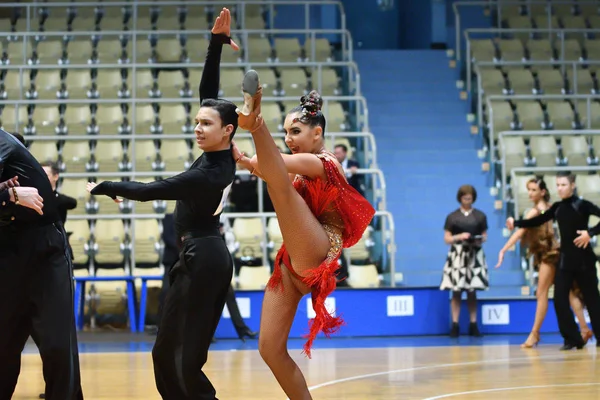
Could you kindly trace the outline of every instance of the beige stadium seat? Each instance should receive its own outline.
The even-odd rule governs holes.
[[[35,60],[32,60],[37,64],[49,64],[56,65],[64,62],[64,46],[62,41],[55,37],[49,37],[47,40],[38,42],[36,48],[34,56],[36,56]]]
[[[557,165],[557,160],[558,150],[555,138],[554,136],[539,136],[535,135],[530,137],[530,148],[532,156],[535,160],[536,166],[541,167],[553,167]]]
[[[567,15],[560,18],[563,28],[568,29],[579,30],[583,30],[587,29],[586,21],[584,16],[578,15],[580,16]],[[581,41],[584,39],[584,35],[579,32],[567,32],[565,35],[566,39],[571,40]]]
[[[247,155],[249,157],[253,157],[251,156],[255,155],[255,151],[254,142],[249,138],[240,138],[235,140],[236,144],[240,151]]]
[[[282,117],[280,108],[277,103],[263,103],[261,107],[261,112],[264,120],[270,132],[278,132],[281,130],[279,127],[282,123]]]
[[[271,96],[276,95],[277,85],[277,78],[274,71],[269,68],[255,68],[260,78],[260,83],[263,89],[263,96]],[[237,91],[236,96],[240,96],[240,80],[237,84]],[[237,75],[235,78],[237,79]]]
[[[190,62],[195,63],[202,63],[205,61],[207,48],[209,43],[205,37],[201,36],[194,36],[190,34],[187,39],[185,46],[186,54]],[[225,48],[223,50],[223,55],[227,54],[232,52]],[[236,42],[237,44],[241,46],[241,42]],[[200,84],[198,80],[195,84],[196,85]]]
[[[544,177],[544,181],[546,182],[550,196],[552,201],[557,201],[561,198],[558,195],[556,183],[556,174],[545,174]]]
[[[66,9],[61,10],[59,11],[58,7],[53,7],[49,10],[51,14],[50,17],[46,19],[44,23],[43,28],[45,32],[54,32],[67,31],[68,27]],[[57,39],[59,37],[54,36],[53,39]],[[25,15],[23,19],[26,19]],[[34,24],[37,25],[37,22]]]
[[[298,62],[301,56],[301,47],[298,38],[275,38],[274,44],[276,56],[276,61],[281,62]]]
[[[94,129],[96,134],[114,135],[119,134],[124,121],[123,111],[119,105],[107,104],[99,104],[94,117],[95,123]]]
[[[0,87],[3,87],[3,92],[8,100],[27,99],[26,94],[29,89],[31,84],[30,79],[30,70],[23,70],[22,74],[17,70],[6,70],[6,74],[4,78],[3,85]]]
[[[31,133],[38,135],[43,135],[47,136],[60,134],[60,115],[58,107],[55,105],[37,105],[34,110],[32,116],[33,127]]]
[[[324,107],[323,112],[326,118],[328,124],[335,130],[339,129],[343,131],[345,130],[346,122],[346,116],[342,104],[338,102],[332,101],[328,101]]]
[[[98,70],[95,80],[97,95],[101,98],[106,99],[123,97],[126,93],[123,93],[123,80],[120,69],[109,69],[103,68]],[[130,91],[132,88],[126,88]],[[130,97],[129,93],[126,97]],[[109,104],[105,104],[102,106],[106,106]]]
[[[87,16],[79,15],[72,21],[71,26],[72,31],[77,32],[89,32],[91,27],[95,27],[95,22],[93,17],[91,16]]]
[[[532,24],[531,20],[529,16],[511,15],[506,20],[507,26],[511,29],[532,29]],[[513,35],[519,39],[525,41],[529,38],[530,33],[526,32],[517,32]]]
[[[527,47],[529,51],[529,60],[536,61],[551,61],[554,56],[553,48],[551,42],[547,39],[532,39],[527,42]],[[538,69],[542,67],[536,65],[531,68]]]
[[[489,62],[494,61],[496,55],[496,51],[493,42],[489,39],[471,39],[469,41],[471,52],[471,61],[484,61]]]
[[[268,39],[255,36],[249,36],[247,46],[245,46],[248,52],[248,61],[256,63],[264,63],[269,62],[272,56],[272,49]]]
[[[242,97],[241,86],[242,80],[243,82],[244,73],[243,69],[239,68],[221,68],[221,80],[220,85],[221,97],[225,98],[236,97]],[[197,88],[200,81],[200,77],[194,76],[195,81],[190,81],[190,85]]]
[[[264,30],[265,28],[265,22],[261,15],[256,16],[252,15],[246,15],[246,17],[244,21],[244,28],[246,29],[257,30]]]
[[[268,239],[269,241],[268,246],[270,250],[269,253],[269,259],[274,260],[283,242],[282,234],[276,217],[271,217],[268,219],[267,228]]]
[[[559,70],[549,69],[544,70],[538,70],[537,75],[539,84],[539,88],[542,90],[543,94],[554,95],[564,94],[563,93],[565,87],[564,82],[564,78]]]
[[[133,242],[135,253],[135,260],[136,264],[157,265],[160,261],[159,246],[161,238],[158,221],[154,219],[138,219],[133,221],[133,229],[134,237]]]
[[[156,160],[157,151],[153,140],[136,140],[134,143],[134,151],[131,150],[131,144],[129,154],[135,158],[135,171],[146,172],[151,171],[155,169],[154,164]]]
[[[560,130],[568,130],[576,128],[575,120],[575,116],[573,110],[571,106],[568,102],[560,101],[548,101],[546,104],[546,111],[549,118],[550,123],[553,129]]]
[[[561,145],[563,154],[569,166],[584,166],[588,165],[589,146],[584,136],[578,135],[566,135],[561,137]]]
[[[180,139],[168,140],[163,139],[161,143],[160,154],[161,158],[161,162],[159,166],[160,169],[166,171],[184,171],[189,167],[191,158],[189,147],[185,140]]]
[[[560,29],[560,25],[557,16],[553,16],[549,17],[543,13],[539,15],[532,14],[534,23],[538,29]]]
[[[55,162],[58,161],[58,150],[56,142],[52,141],[33,141],[29,146],[29,150],[39,163],[43,163],[49,161]]]
[[[586,174],[578,174],[576,178],[576,183],[578,190],[578,194],[585,199],[586,199],[595,204],[600,204],[600,176],[597,174],[590,175]]]
[[[263,257],[262,243],[264,239],[264,229],[261,218],[236,218],[233,223],[232,230],[238,245],[238,249],[235,254],[234,257],[245,261]]]
[[[588,129],[588,123],[589,125],[589,129],[600,129],[600,103],[593,101],[590,104],[590,113],[588,116],[588,106],[586,101],[581,101],[581,100],[577,102],[576,108],[578,113],[580,117],[580,121],[584,129]]]
[[[92,78],[89,69],[72,69],[68,70],[68,74],[66,80],[66,91],[65,96],[71,99],[85,99],[89,97],[89,94],[92,94]]]
[[[544,115],[541,107],[539,103],[535,101],[517,101],[516,104],[516,110],[520,126],[524,130],[537,130],[544,129],[543,122],[544,124]]]
[[[569,66],[566,71],[569,87],[570,91],[575,94],[586,95],[593,94],[594,88],[594,82],[589,70],[590,69],[577,68],[575,72],[571,66]]]
[[[270,266],[243,266],[239,272],[238,285],[239,289],[244,290],[263,290],[266,286],[271,275]]]
[[[535,82],[533,76],[529,70],[525,69],[512,69],[507,72],[510,89],[517,95],[529,95],[533,94],[535,87]]]
[[[77,200],[77,207],[74,209],[69,211],[69,215],[83,214],[87,213],[86,206],[89,201],[91,196],[86,189],[86,185],[89,179],[83,178],[64,178],[59,188],[59,192],[74,198]]]
[[[179,39],[175,38],[159,38],[155,49],[156,53],[156,62],[160,63],[179,62],[183,61],[182,47],[181,47]]]
[[[123,49],[121,43],[117,37],[111,37],[103,36],[97,44],[96,47],[96,59],[98,63],[107,63],[113,64],[117,62],[122,59],[123,55]],[[99,70],[99,74],[102,70]]]
[[[172,201],[167,201],[166,207],[165,214],[169,214],[174,212],[176,205],[176,201],[174,201],[170,200]]]
[[[520,39],[500,39],[496,41],[498,47],[499,47],[501,59],[503,61],[521,61],[524,59],[525,55],[523,44]]]
[[[367,228],[363,234],[360,240],[353,246],[346,251],[347,255],[350,259],[352,264],[358,261],[362,263],[370,259],[370,253],[369,249],[373,246],[373,242],[371,238],[372,233],[373,229],[370,227]]]
[[[156,93],[164,98],[170,98],[187,97],[190,95],[184,91],[185,87],[185,79],[181,71],[161,71],[158,76],[157,80],[159,93]]]
[[[79,105],[70,103],[67,107],[64,113],[64,120],[66,127],[66,133],[72,135],[84,135],[91,132],[92,118],[91,110],[89,105]]]
[[[153,57],[154,53],[151,42],[146,38],[140,37],[138,36],[136,43],[136,51],[135,55],[138,59],[134,60],[133,48],[131,40],[129,41],[126,47],[128,56],[130,62],[134,62],[142,64],[152,62]]]
[[[190,117],[187,112],[185,107],[181,104],[168,103],[170,104],[163,104],[160,106],[160,110],[158,114],[159,122],[159,132],[166,134],[174,134],[191,133],[193,130],[193,126]]]
[[[61,153],[61,160],[64,164],[64,168],[66,172],[72,172],[79,173],[84,172],[89,169],[91,158],[91,151],[88,141],[72,140],[68,141],[65,141]]]
[[[124,166],[123,162],[124,158],[123,148],[121,142],[118,140],[98,140],[93,152],[95,164],[94,165],[96,171],[103,172],[118,172],[123,170]]]
[[[105,14],[101,20],[98,25],[100,31],[123,31],[124,29],[123,19],[120,7],[104,7],[105,11]],[[113,15],[109,15],[113,13]]]
[[[479,70],[479,74],[481,78],[481,88],[484,95],[502,95],[506,89],[506,81],[501,71],[496,69],[489,68],[485,68],[481,67]]]
[[[65,225],[65,231],[70,233],[69,240],[73,253],[74,260],[73,263],[77,265],[87,264],[89,260],[90,230],[89,224],[87,220],[76,220],[68,219]]]
[[[181,29],[181,25],[177,16],[169,16],[163,14],[164,10],[161,10],[161,16],[157,19],[156,29],[160,31],[161,30],[172,30],[176,31]],[[160,45],[160,40],[159,43]]]
[[[32,53],[33,46],[31,40],[27,40],[24,44],[22,37],[17,41],[13,41],[9,42],[4,45],[4,50],[9,61],[11,65],[27,65]]]
[[[317,87],[319,92],[323,96],[334,96],[340,94],[340,79],[337,74],[333,68],[322,68],[320,77],[321,81],[320,87],[318,84],[319,82],[319,76],[318,69],[313,69],[312,82],[312,87]]]
[[[309,61],[318,62],[324,62],[331,61],[332,57],[331,46],[329,42],[326,38],[316,38],[313,42],[313,40],[309,38],[305,42],[304,46],[306,57]],[[315,54],[313,56],[313,50]]]
[[[302,69],[298,68],[281,68],[280,71],[280,78],[282,93],[283,96],[288,97],[301,97],[306,93],[308,84],[306,74]]]
[[[122,315],[127,313],[127,283],[123,280],[115,281],[101,281],[93,282],[94,292],[92,300],[94,313],[97,315]],[[113,269],[108,269],[97,267],[95,275],[99,277],[121,277],[126,275],[125,271],[121,268]],[[122,261],[117,263],[122,263]]]
[[[525,145],[522,137],[516,136],[506,136],[508,137],[503,137],[502,144],[499,143],[498,148],[499,157],[505,164],[506,172],[507,176],[510,176],[510,172],[513,168],[522,167],[525,165],[525,159],[527,155]]]
[[[34,83],[35,91],[30,95],[34,98],[42,100],[49,100],[59,98],[62,96],[62,82],[59,70],[40,70],[35,78]]]
[[[132,126],[132,134],[141,134],[145,135],[149,134],[154,133],[157,128],[156,123],[156,116],[152,104],[141,104],[137,103],[135,111],[136,115],[135,126]],[[133,121],[129,119],[129,124],[132,125]]]
[[[135,96],[138,98],[151,98],[156,97],[156,91],[157,87],[156,82],[150,69],[138,69],[135,74],[135,80],[136,92]],[[128,76],[126,81],[130,96],[133,96],[133,74],[131,70],[128,71]]]
[[[579,34],[582,38],[580,40],[572,39],[568,39],[564,41],[564,46],[561,46],[560,41],[556,46],[558,54],[558,59],[566,61],[571,61],[575,62],[580,61],[583,57],[583,55],[580,43],[583,42],[583,35]]]
[[[356,288],[374,288],[379,287],[380,282],[378,272],[376,266],[372,264],[367,265],[350,265],[348,272],[348,282],[351,287]]]

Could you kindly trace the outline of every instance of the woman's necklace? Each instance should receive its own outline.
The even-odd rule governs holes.
[[[466,217],[470,215],[471,214],[473,210],[472,208],[468,210],[464,210],[461,206],[460,210],[463,214]]]

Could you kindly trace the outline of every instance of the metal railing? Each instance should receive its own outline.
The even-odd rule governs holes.
[[[493,167],[499,160],[496,159],[494,116],[494,111],[492,105],[492,101],[497,100],[560,100],[577,100],[586,102],[587,119],[586,124],[589,129],[591,126],[591,102],[595,99],[600,99],[600,95],[512,95],[492,95],[487,97],[486,102],[488,111],[489,131],[489,147],[491,163]],[[506,131],[521,135],[525,135],[527,131]],[[585,134],[586,130],[578,130],[574,129],[575,134]],[[558,132],[553,130],[547,130],[545,134],[547,135]],[[495,176],[495,168],[492,168],[494,174]]]
[[[593,33],[600,35],[600,29],[510,29],[469,29],[464,31],[466,42],[466,76],[467,92],[470,93],[472,88],[472,70],[473,66],[471,60],[471,44],[469,35],[473,33],[496,34],[519,33],[547,33],[550,35],[557,33],[555,40],[559,40],[561,52],[559,62],[564,58],[565,44],[565,34],[570,33],[576,33],[580,34]],[[528,61],[524,61],[519,64],[525,65],[536,64],[536,62]],[[547,63],[552,64],[549,59]]]
[[[496,22],[497,26],[501,26],[502,18],[502,6],[515,5],[524,5],[522,1],[516,0],[502,0],[498,1],[492,0],[488,0],[484,1],[459,1],[452,4],[455,22],[456,57],[457,61],[462,62],[462,54],[461,33],[463,32],[460,14],[460,8],[465,7],[475,7],[488,8],[489,10],[496,9],[497,13],[497,18]],[[525,5],[545,5],[568,4],[574,4],[573,0],[552,0],[551,3],[546,0],[528,0]],[[593,0],[577,0],[577,6],[593,5],[597,5],[597,1]],[[552,28],[550,24],[551,18],[550,10],[547,10],[548,21],[549,25],[548,28]],[[504,29],[495,29],[499,32],[504,32]],[[470,61],[470,57],[466,57],[466,61]],[[553,31],[557,29],[549,29]]]

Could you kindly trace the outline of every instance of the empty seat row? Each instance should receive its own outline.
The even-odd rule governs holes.
[[[599,5],[592,2],[584,1],[578,2],[577,0],[554,2],[549,1],[544,4],[543,2],[534,3],[527,0],[514,1],[509,4],[503,4],[499,1],[498,8],[502,18],[518,16],[537,16],[547,14],[564,17],[575,15],[590,15],[599,14]]]
[[[72,104],[55,106],[45,105],[12,107],[4,106],[0,111],[0,127],[9,132],[20,132],[26,135],[74,135],[97,134],[106,135],[129,134],[192,134],[195,127],[194,118],[197,111],[196,105],[171,103],[159,104],[135,104],[135,122],[133,118],[133,105],[102,104],[80,106]],[[286,112],[297,106],[297,102],[284,102],[264,101],[262,107],[262,115],[271,132],[281,132]],[[328,102],[322,110],[333,130],[346,130],[346,114],[340,102]]]
[[[560,40],[551,41],[547,38],[537,39],[531,39],[524,41],[518,38],[510,39],[504,39],[472,39],[469,41],[471,48],[471,60],[475,62],[483,61],[487,62],[510,61],[514,62],[541,61],[551,61],[562,60],[566,61],[595,60],[600,60],[600,39],[592,39],[581,42],[575,39],[564,39],[564,48]],[[552,63],[539,65],[534,63],[531,68],[553,68]]]
[[[6,42],[1,45],[2,53],[2,63],[14,65],[37,64],[93,64],[102,63],[121,64],[133,62],[140,63],[204,63],[209,41],[203,36],[182,35],[178,38],[173,35],[138,35],[134,41],[131,34],[121,34],[119,39],[113,35],[76,36],[65,40],[47,35],[46,40],[25,40],[21,37],[15,37],[13,41]],[[235,51],[228,49],[222,53],[222,61],[230,63],[240,62],[247,55],[248,61],[258,63],[274,62],[323,61],[331,61],[333,57],[329,41],[325,38],[317,38],[314,42],[308,39],[303,47],[297,38],[276,38],[271,41],[269,38],[250,35],[247,41],[241,38],[235,38],[242,51]]]
[[[89,69],[24,70],[22,74],[16,69],[0,71],[0,98],[11,100],[16,99],[74,99],[97,98],[131,98],[135,94],[135,98],[160,98],[197,97],[199,84],[202,74],[202,69],[167,70],[157,71],[153,69],[137,69],[134,77],[133,70],[99,68]],[[311,89],[318,90],[322,96],[333,96],[341,94],[341,82],[334,68],[322,68],[320,77],[318,69],[292,67],[286,68],[255,68],[260,75],[264,93],[269,96],[292,96],[301,97]],[[221,68],[221,97],[241,97],[241,84],[244,72],[243,68]]]
[[[598,83],[596,71],[585,68],[578,68],[574,70],[571,66],[567,66],[564,73],[559,69],[540,69],[534,70],[522,68],[512,68],[508,67],[500,68],[478,68],[481,82],[481,89],[484,95],[533,95],[582,94],[598,94]]]

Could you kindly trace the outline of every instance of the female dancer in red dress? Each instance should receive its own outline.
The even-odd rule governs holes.
[[[342,318],[332,316],[325,307],[325,299],[336,287],[336,271],[339,267],[338,262],[342,249],[357,244],[376,212],[369,202],[347,183],[341,166],[333,154],[325,150],[323,140],[326,122],[321,110],[322,101],[316,91],[302,97],[300,106],[290,111],[284,123],[285,141],[293,154],[281,154],[260,114],[261,89],[258,84],[258,77],[255,71],[248,71],[243,86],[245,101],[244,110],[238,110],[238,125],[251,132],[256,148],[256,155],[251,160],[234,147],[234,156],[240,165],[267,182],[270,197],[277,215],[284,243],[276,256],[274,272],[267,286],[263,302],[258,350],[290,400],[311,399],[306,382],[300,370],[288,353],[287,342],[291,326],[301,298],[310,292],[316,317],[310,321],[304,352],[310,357],[312,344],[318,333],[322,332],[327,336],[337,331],[343,323]]]

